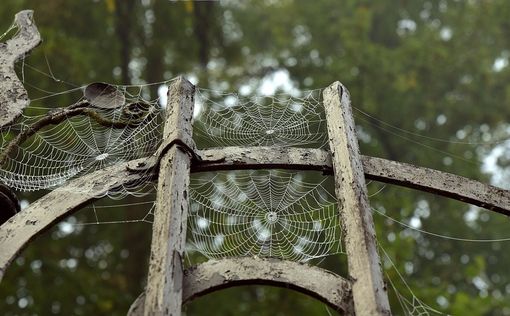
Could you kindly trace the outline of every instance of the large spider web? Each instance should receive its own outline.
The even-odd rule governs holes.
[[[286,94],[271,96],[256,96],[248,97],[235,93],[227,93],[204,89],[197,89],[196,98],[197,108],[196,115],[197,121],[194,128],[195,139],[205,139],[207,147],[240,146],[287,146],[320,148],[325,147],[327,143],[326,121],[321,99],[321,90],[315,90],[302,92],[299,97]]]
[[[92,106],[85,110],[90,115],[70,115],[57,124],[49,124],[22,142],[8,148],[17,135],[27,132],[40,121],[52,115],[58,115],[70,110],[84,100],[77,100],[75,104],[65,108],[54,108],[54,109],[30,107],[15,124],[4,129],[1,134],[0,151],[5,156],[0,166],[0,181],[17,190],[28,191],[53,188],[61,185],[71,178],[79,175],[86,174],[105,167],[134,159],[148,156],[154,153],[160,141],[162,124],[161,111],[157,100],[143,100],[142,95],[142,86],[134,87],[128,92],[124,86],[115,87],[124,94],[125,104],[119,107],[105,104],[101,107]],[[42,114],[28,114],[35,112],[41,113],[42,109]],[[136,190],[136,185],[132,187]]]
[[[336,199],[327,186],[328,177],[278,170],[246,171],[209,173],[193,177],[190,186],[191,202],[188,223],[192,248],[211,258],[246,256],[253,255],[275,257],[297,261],[306,261],[341,252],[339,217]]]

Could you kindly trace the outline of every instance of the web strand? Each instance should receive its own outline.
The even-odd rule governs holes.
[[[126,100],[125,105],[115,108],[91,108],[86,110],[95,115],[79,115],[66,117],[59,123],[48,125],[31,136],[27,139],[11,148],[9,146],[15,135],[29,131],[41,120],[60,111],[65,114],[65,109],[51,109],[49,114],[37,115],[31,115],[26,111],[17,124],[8,127],[2,134],[0,152],[7,152],[5,160],[0,167],[0,181],[17,190],[28,191],[54,188],[60,186],[73,177],[93,172],[115,164],[152,155],[161,141],[162,119],[162,112],[158,104],[159,100],[147,100],[142,97],[143,86],[134,89],[135,93],[128,92],[122,85],[115,88],[123,92]],[[135,113],[132,109],[141,111]],[[142,188],[144,183],[139,183]]]
[[[332,254],[342,252],[341,247],[337,204],[333,194],[329,192],[325,186],[326,178],[313,182],[305,182],[302,173],[277,170],[269,171],[248,171],[209,173],[192,179],[190,187],[191,202],[188,222],[192,248],[210,258],[245,256],[252,255],[274,257],[297,261],[306,261]]]
[[[302,97],[298,98],[285,95],[244,97],[237,94],[230,94],[198,88],[196,97],[197,103],[195,133],[196,139],[206,139],[208,147],[237,146],[288,146],[321,148],[327,146],[327,139],[325,115],[321,105],[320,91],[316,90],[303,93]]]

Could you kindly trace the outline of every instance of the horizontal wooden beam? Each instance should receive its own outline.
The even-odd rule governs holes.
[[[421,167],[410,164],[362,155],[361,158],[366,179],[407,187],[439,195],[472,204],[510,217],[510,191],[499,188],[474,180],[453,174],[433,169]],[[329,152],[321,149],[287,148],[261,147],[227,147],[203,150],[200,154],[205,161],[192,166],[192,172],[224,170],[279,168],[297,170],[316,170],[321,171],[325,174],[332,174],[332,164]],[[207,162],[207,160],[214,160],[214,162]]]
[[[273,169],[315,170],[332,173],[330,153],[324,150],[317,149],[286,147],[262,147],[229,147],[208,149],[200,151],[200,156],[204,161],[192,165],[191,172],[199,172],[225,170],[256,169]]]
[[[437,170],[389,160],[375,157],[363,156],[362,159],[366,178],[373,180],[397,185],[431,193],[475,205],[510,217],[510,191],[461,176]]]
[[[152,172],[151,166],[156,164],[156,159],[138,159],[130,162],[106,168],[71,181],[41,198],[0,226],[0,282],[8,265],[29,241],[61,219],[108,192],[124,185],[138,181]],[[420,190],[463,201],[510,217],[510,191],[505,190],[460,176],[440,171],[374,157],[361,156],[366,178]],[[309,170],[318,170],[328,174],[332,173],[331,160],[327,151],[316,149],[284,148],[259,148],[264,154],[262,158],[255,148],[231,147],[227,148],[203,150],[199,153],[205,161],[192,164],[192,172],[198,172],[214,170],[225,170],[275,168]],[[153,174],[154,179],[158,176]]]
[[[184,272],[183,289],[183,303],[189,302],[194,299],[215,291],[236,286],[259,284],[292,289],[318,299],[343,315],[353,315],[353,308],[351,298],[351,285],[349,281],[331,272],[320,268],[299,263],[271,258],[242,257],[217,260],[210,260],[197,266],[189,268]],[[128,316],[134,316],[143,315],[143,310],[146,293],[142,293],[135,301],[128,312]]]

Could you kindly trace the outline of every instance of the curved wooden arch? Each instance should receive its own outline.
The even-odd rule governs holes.
[[[219,290],[242,285],[267,285],[292,289],[315,298],[336,310],[342,315],[352,315],[354,309],[351,297],[351,283],[344,278],[326,270],[291,261],[287,261],[271,258],[242,257],[217,260],[210,260],[197,266],[186,269],[184,273],[183,288],[183,303],[190,302],[194,299]],[[143,316],[145,293],[142,293],[133,303],[127,315],[132,316]]]
[[[0,227],[0,282],[10,262],[30,241],[57,221],[77,210],[88,203],[103,196],[108,192],[142,179],[152,172],[156,164],[156,159],[142,159],[109,167],[70,181],[65,185],[56,189],[33,203],[26,209],[16,215]],[[374,157],[362,156],[365,176],[370,179],[425,191],[466,202],[506,215],[510,217],[510,191],[505,190],[460,176],[431,169]],[[332,173],[331,160],[328,151],[316,149],[255,147],[251,148],[230,147],[226,148],[203,150],[199,154],[205,161],[193,163],[191,172],[218,170],[277,168],[305,170],[318,170],[327,173]]]
[[[105,168],[73,180],[66,184],[54,190],[37,200],[24,210],[18,213],[0,227],[0,282],[7,267],[21,250],[33,239],[60,220],[93,201],[102,197],[106,194],[138,181],[147,176],[147,173],[133,173],[128,170],[127,166],[142,163],[147,159],[140,159]]]

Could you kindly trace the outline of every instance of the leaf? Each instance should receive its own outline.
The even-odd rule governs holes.
[[[98,83],[92,83],[86,86],[84,92],[84,97],[90,102],[92,106],[109,109],[117,108],[125,104],[125,96],[119,89],[112,85],[105,83],[96,82]]]
[[[126,105],[124,109],[123,110],[124,114],[129,117],[135,119],[141,118],[142,117],[150,111],[151,107],[151,105],[142,101],[138,102],[137,102]]]

